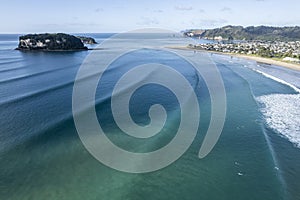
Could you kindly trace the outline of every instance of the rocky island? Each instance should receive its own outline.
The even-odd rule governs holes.
[[[94,38],[83,36],[75,36],[77,37],[85,44],[97,44],[97,43]]]
[[[43,34],[30,34],[22,36],[19,37],[19,44],[17,48],[15,49],[20,50],[31,50],[52,51],[71,51],[84,50],[88,50],[88,48],[84,46],[83,40],[84,41],[90,41],[91,38],[88,39],[87,37],[82,38],[67,34],[62,33],[58,33],[52,34],[47,33]]]

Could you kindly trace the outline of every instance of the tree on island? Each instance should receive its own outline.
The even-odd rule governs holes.
[[[52,34],[47,33],[43,34],[30,34],[22,36],[19,37],[19,44],[17,50],[40,50],[47,51],[66,50],[87,50],[87,47],[85,47],[81,39],[75,36],[67,34],[62,33],[58,33]]]

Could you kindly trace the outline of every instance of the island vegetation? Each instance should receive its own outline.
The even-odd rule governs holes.
[[[22,36],[19,37],[19,44],[17,48],[15,49],[20,50],[31,50],[52,51],[71,51],[84,50],[88,50],[88,49],[84,44],[84,43],[89,44],[96,44],[96,41],[94,39],[89,37],[75,36],[63,33],[55,33],[53,34],[45,33],[43,34],[30,34]]]
[[[97,44],[97,43],[94,38],[85,36],[75,36],[77,37],[85,44]]]
[[[192,29],[184,31],[184,35],[191,37],[197,37],[205,39],[220,40],[244,40],[249,41],[253,40],[274,41],[300,41],[300,26],[290,27],[280,27],[258,26],[257,27],[251,26],[247,27],[239,26],[235,26],[229,25],[221,28],[209,29]]]

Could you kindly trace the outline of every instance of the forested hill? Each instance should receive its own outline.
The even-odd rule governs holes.
[[[280,27],[258,26],[257,27],[251,26],[247,27],[237,26],[232,26],[230,25],[220,28],[203,30],[199,29],[192,29],[183,32],[187,36],[194,37],[198,37],[208,39],[212,39],[235,40],[268,40],[272,41],[276,40],[285,41],[300,41],[300,26],[290,27]]]

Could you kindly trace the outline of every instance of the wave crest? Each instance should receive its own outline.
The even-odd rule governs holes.
[[[300,107],[300,94],[272,94],[258,97],[257,101],[263,104],[264,106],[261,110],[264,117],[267,125],[274,130],[286,138],[300,149],[300,111],[299,113]]]

